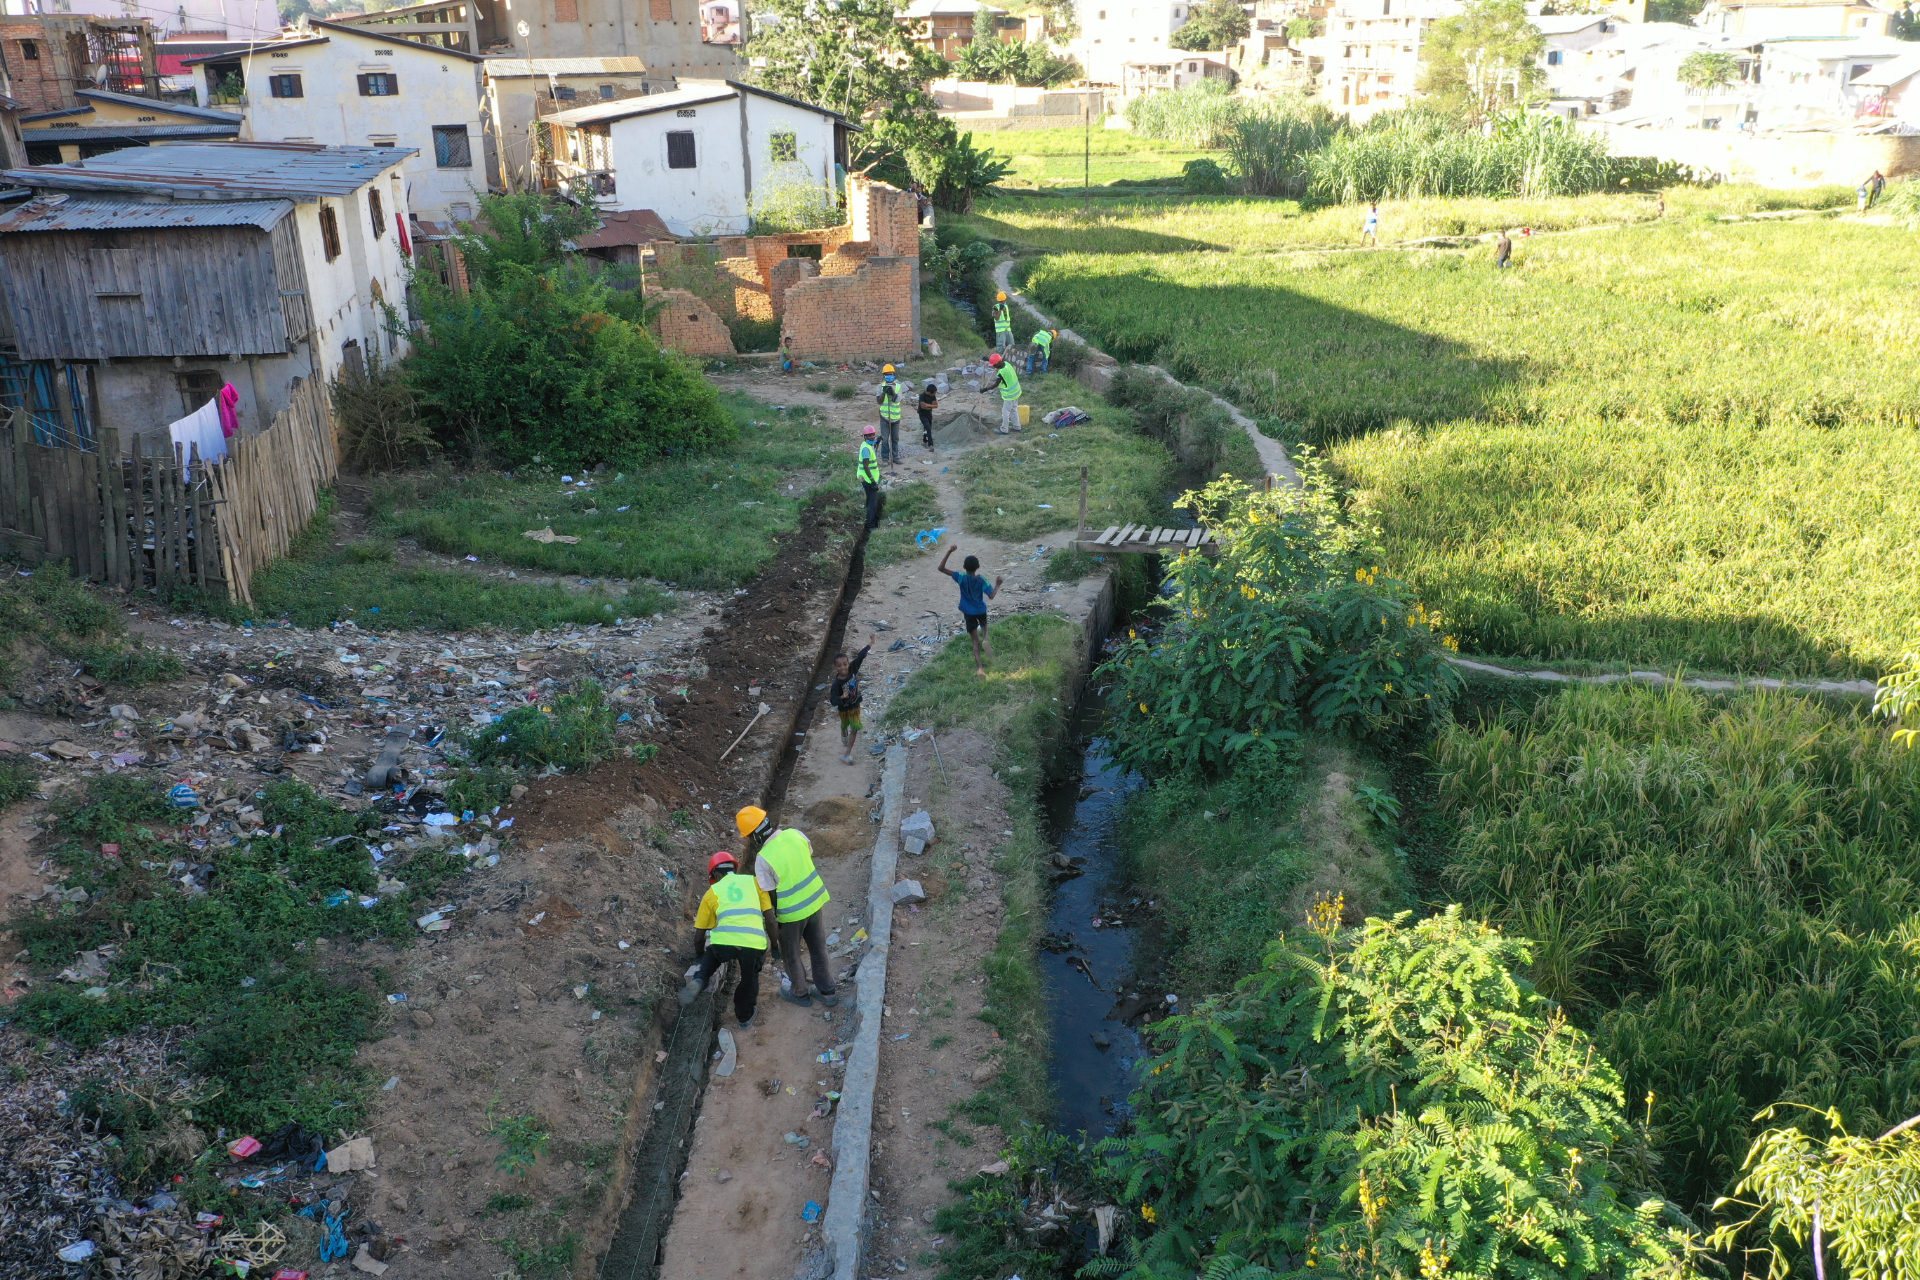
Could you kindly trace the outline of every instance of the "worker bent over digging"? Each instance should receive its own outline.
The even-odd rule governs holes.
[[[938,567],[938,572],[953,579],[960,589],[960,611],[972,645],[977,674],[984,676],[983,649],[985,658],[992,658],[988,634],[987,600],[997,594],[1003,579],[997,576],[990,585],[978,572],[980,562],[976,556],[968,555],[963,560],[963,572],[951,571],[947,566],[954,548],[949,546]]]
[[[685,1006],[704,990],[716,971],[731,960],[739,964],[739,980],[732,1000],[740,1028],[749,1029],[756,1011],[760,971],[775,930],[772,898],[757,883],[755,877],[739,873],[737,861],[731,852],[714,853],[708,863],[710,886],[700,902],[695,922],[697,963],[689,970],[679,1001]]]
[[[792,1003],[811,1007],[813,995],[829,1008],[838,1004],[826,943],[824,908],[831,899],[814,865],[810,843],[804,834],[791,828],[776,831],[764,810],[751,805],[736,812],[736,826],[750,850],[757,850],[754,878],[771,896],[780,939],[777,954],[783,961],[787,982],[783,984],[782,997]],[[807,953],[803,964],[802,944]],[[811,985],[806,970],[811,967]]]

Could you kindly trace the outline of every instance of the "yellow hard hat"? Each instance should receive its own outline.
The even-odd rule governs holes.
[[[886,374],[893,374],[896,372],[895,367],[891,364],[885,364],[883,368],[882,372]]]
[[[997,292],[996,301],[1006,301],[1008,295],[1004,292]]]
[[[736,813],[736,827],[742,838],[750,836],[767,823],[767,813],[757,806],[746,806]]]

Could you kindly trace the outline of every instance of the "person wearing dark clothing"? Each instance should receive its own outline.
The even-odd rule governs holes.
[[[1497,243],[1495,261],[1496,268],[1505,269],[1509,267],[1512,251],[1512,242],[1509,234],[1503,230]]]
[[[1868,180],[1869,196],[1868,205],[1869,209],[1876,202],[1884,190],[1886,179],[1882,172],[1876,169]]]
[[[932,415],[938,406],[936,381],[928,378],[915,404],[922,429],[923,443],[929,449],[933,448],[932,425]]]
[[[829,692],[829,702],[839,713],[843,749],[842,762],[849,765],[853,763],[853,744],[862,728],[861,707],[863,696],[859,675],[861,666],[871,650],[875,637],[870,634],[868,644],[851,657],[844,652],[834,655],[835,672]]]

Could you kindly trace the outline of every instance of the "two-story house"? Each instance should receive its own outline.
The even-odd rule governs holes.
[[[1170,42],[1173,33],[1190,20],[1194,5],[1190,0],[1081,0],[1077,10],[1081,31],[1072,51],[1086,71],[1089,82],[1119,86],[1125,77],[1124,67],[1130,63],[1160,63],[1169,61],[1175,52]]]
[[[79,89],[75,94],[79,104],[70,108],[21,116],[19,123],[28,164],[69,163],[126,147],[143,146],[158,142],[227,140],[238,137],[242,121],[238,114],[97,89]]]
[[[0,179],[32,189],[33,197],[0,213],[0,291],[14,348],[0,353],[0,375],[9,385],[48,389],[66,411],[130,435],[154,432],[202,404],[225,381],[237,387],[243,425],[259,430],[286,406],[296,379],[330,379],[363,365],[370,346],[389,359],[405,354],[407,338],[388,323],[388,306],[404,317],[406,280],[404,149],[287,144],[179,144],[117,151],[83,163],[8,170]]]
[[[479,193],[487,189],[481,158],[480,55],[388,35],[376,29],[310,19],[306,33],[255,47],[241,57],[246,94],[241,104],[243,141],[307,143],[333,147],[402,148],[409,157],[404,167],[408,207],[423,220],[439,224],[470,218]]]

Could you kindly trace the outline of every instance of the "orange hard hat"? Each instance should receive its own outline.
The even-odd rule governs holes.
[[[987,362],[990,367],[997,367],[1005,362],[1002,355],[996,352],[989,355]]]

